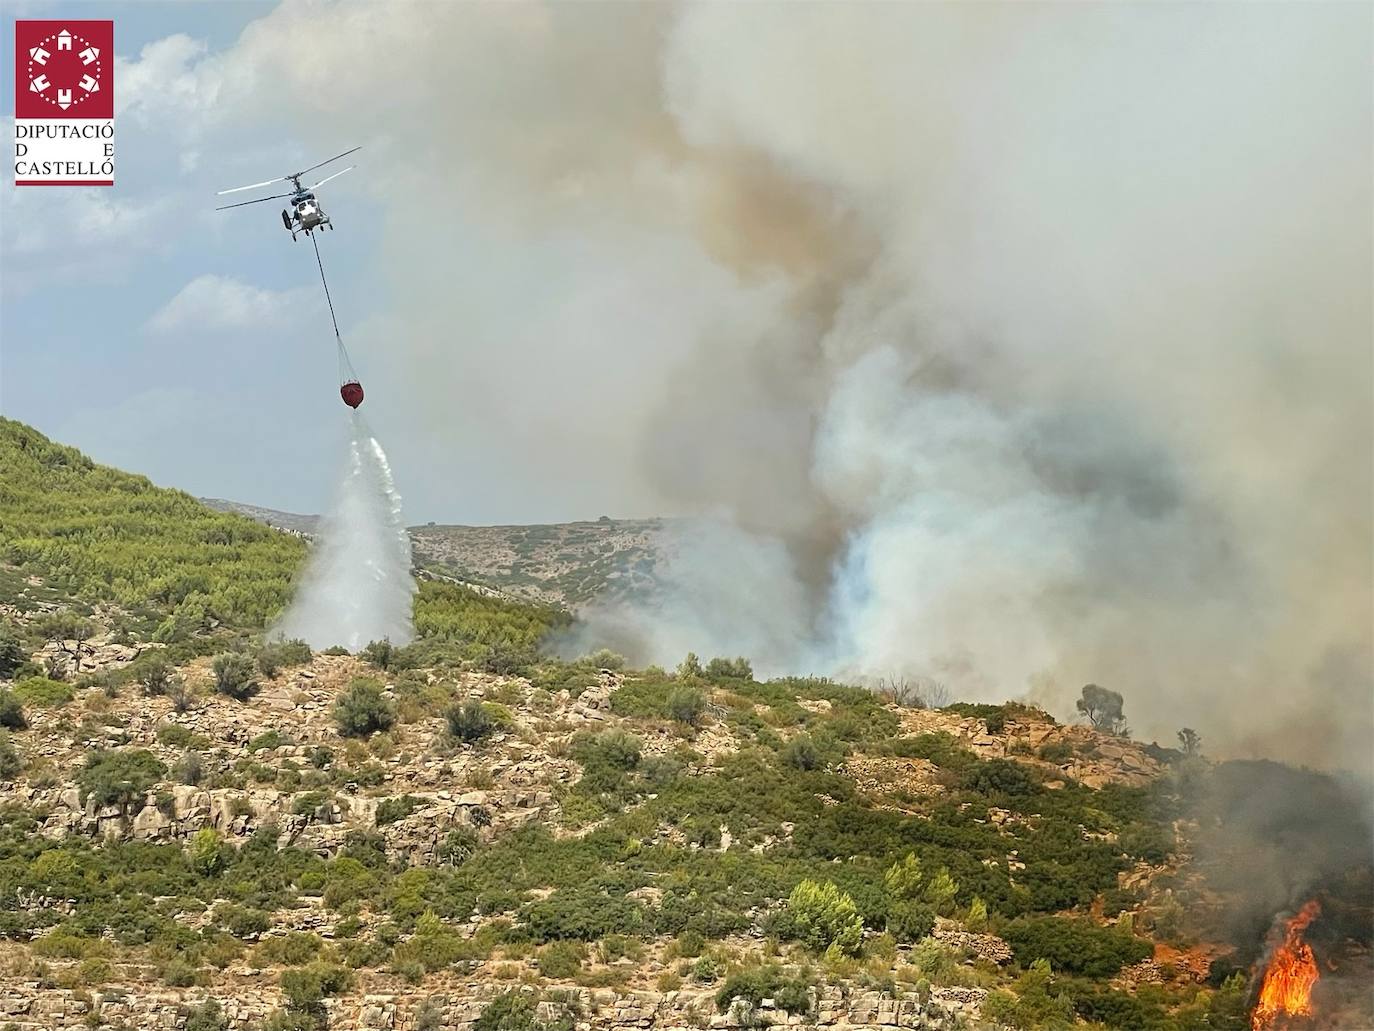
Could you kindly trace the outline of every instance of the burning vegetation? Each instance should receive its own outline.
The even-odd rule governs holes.
[[[1321,913],[1320,903],[1315,898],[1305,904],[1300,911],[1283,925],[1283,940],[1274,951],[1266,967],[1252,1018],[1252,1031],[1276,1031],[1293,1026],[1289,1018],[1306,1018],[1312,1014],[1312,991],[1320,976],[1313,950],[1303,937],[1308,927]]]

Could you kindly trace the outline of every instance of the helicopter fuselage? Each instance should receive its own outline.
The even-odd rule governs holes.
[[[308,236],[313,230],[332,225],[329,219],[313,192],[303,191],[291,197],[292,211],[282,211],[283,225],[290,231],[294,240],[298,232],[305,232]]]

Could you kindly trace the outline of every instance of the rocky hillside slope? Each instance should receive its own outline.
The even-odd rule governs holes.
[[[607,651],[565,663],[539,651],[568,614],[451,582],[421,579],[413,612],[419,640],[401,649],[377,642],[356,655],[261,639],[305,550],[302,541],[89,461],[20,424],[0,420],[0,654],[0,1027],[290,1031],[570,1031],[596,1027],[1142,1028],[1163,1031],[1241,1031],[1249,1025],[1249,966],[1265,928],[1235,937],[1232,899],[1201,874],[1194,843],[1243,807],[1198,808],[1216,774],[1204,759],[1057,722],[1024,704],[916,707],[818,677],[757,681],[747,659],[685,659],[676,670],[631,670]],[[588,557],[656,549],[651,525],[620,531],[596,523],[585,536],[528,539],[550,593]],[[469,541],[489,570],[516,570],[519,548],[478,534]]]
[[[7,846],[0,850],[0,877],[13,898],[0,955],[0,1016],[22,1029],[79,1026],[179,1027],[215,999],[227,1026],[255,1028],[292,1013],[303,975],[311,1006],[334,1028],[468,1028],[516,987],[538,1001],[544,1023],[623,1027],[741,1026],[766,1019],[829,1026],[984,1027],[987,1000],[1008,1006],[1026,944],[962,882],[981,869],[1012,909],[1059,908],[1076,894],[1101,914],[1101,892],[1130,892],[1127,910],[1151,911],[1151,881],[1169,868],[1165,852],[1134,858],[1104,847],[1066,885],[1043,882],[1040,830],[1072,792],[1076,847],[1116,839],[1121,817],[1090,816],[1098,804],[1128,816],[1164,768],[1142,747],[1014,707],[992,734],[987,718],[951,711],[897,709],[819,680],[761,686],[745,675],[634,673],[590,663],[505,676],[447,668],[382,669],[356,656],[318,654],[252,677],[257,687],[240,699],[218,691],[210,657],[188,661],[163,688],[134,678],[161,649],[155,642],[117,643],[108,630],[84,642],[53,640],[27,657],[36,664],[81,656],[70,682],[22,678],[3,692],[23,713],[7,744],[19,761],[0,791]],[[781,927],[802,872],[834,876],[856,900],[854,946],[817,951]],[[1107,963],[1122,987],[1144,977],[1197,999],[1208,961],[1155,964],[1150,943],[1127,935],[1122,953]],[[927,860],[926,885],[950,879],[903,930],[883,887],[909,846]],[[388,727],[346,735],[338,707],[359,683],[376,684]],[[490,718],[481,733],[465,731],[463,707]],[[970,850],[952,878],[938,864]],[[139,758],[114,770],[101,770],[108,757]],[[35,610],[15,616],[23,628],[42,616]]]

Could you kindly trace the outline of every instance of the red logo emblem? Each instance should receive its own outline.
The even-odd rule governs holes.
[[[15,22],[16,42],[15,66],[16,72],[15,117],[19,119],[108,119],[113,117],[113,20],[20,20]]]

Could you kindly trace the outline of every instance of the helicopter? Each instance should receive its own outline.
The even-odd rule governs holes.
[[[263,182],[221,191],[217,195],[222,195],[265,187],[280,182],[291,182],[293,189],[292,193],[271,196],[223,206],[215,210],[221,210],[289,197],[292,210],[282,210],[281,216],[284,227],[290,232],[294,243],[299,232],[303,232],[308,236],[317,229],[333,228],[331,220],[325,213],[314,192],[319,187],[357,166],[350,166],[332,174],[308,187],[301,187],[301,179],[308,173],[358,151],[362,147],[355,147],[299,172]]]

